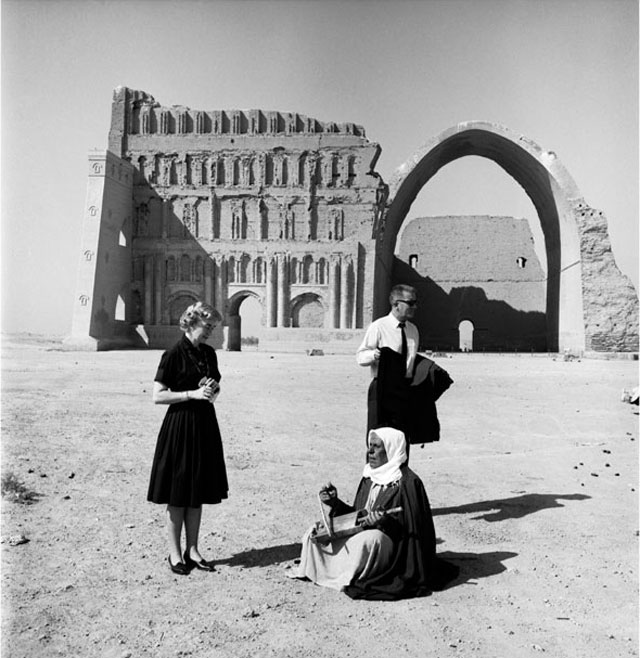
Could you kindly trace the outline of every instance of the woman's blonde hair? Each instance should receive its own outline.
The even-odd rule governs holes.
[[[198,322],[203,321],[212,320],[216,322],[220,322],[222,318],[217,310],[208,304],[198,301],[187,308],[181,315],[179,325],[181,330],[185,332],[194,327]]]

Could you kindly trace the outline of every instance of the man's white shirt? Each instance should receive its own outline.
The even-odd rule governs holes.
[[[402,353],[402,334],[399,320],[390,312],[389,314],[372,322],[367,329],[363,340],[356,353],[356,358],[359,365],[371,367],[371,377],[377,377],[378,363],[374,357],[375,350],[384,347],[390,348],[400,354]],[[418,349],[419,339],[419,333],[417,327],[409,321],[405,321],[405,333],[407,341],[407,353],[406,376],[411,377]]]

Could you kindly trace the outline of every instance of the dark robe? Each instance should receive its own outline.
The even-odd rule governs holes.
[[[436,536],[428,498],[422,482],[418,476],[405,465],[402,469],[402,477],[399,482],[384,489],[379,495],[374,506],[375,510],[402,506],[402,513],[383,517],[377,527],[390,537],[394,544],[394,553],[387,569],[370,579],[353,583],[345,588],[345,593],[353,599],[392,600],[428,595],[433,590],[441,589],[458,575],[458,568],[436,557]],[[364,508],[372,484],[370,478],[362,478],[352,507],[340,503],[333,511],[337,515]]]
[[[378,377],[371,382],[368,400],[368,424],[367,431],[381,427],[391,427],[403,431],[410,444],[420,444],[438,441],[440,437],[440,426],[437,414],[436,401],[449,388],[453,381],[447,372],[430,359],[417,354],[414,370],[414,379],[421,383],[411,386],[412,379],[405,377],[406,366],[402,355],[386,346],[380,350],[381,354],[378,366]]]

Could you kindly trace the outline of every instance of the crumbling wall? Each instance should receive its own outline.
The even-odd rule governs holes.
[[[582,271],[582,280],[586,351],[604,352],[619,351],[637,352],[639,343],[638,328],[638,297],[632,282],[618,270],[612,251],[608,234],[606,216],[601,212],[581,202],[575,207],[575,215],[579,228]]]

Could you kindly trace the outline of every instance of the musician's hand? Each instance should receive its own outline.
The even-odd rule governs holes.
[[[378,524],[385,514],[383,511],[371,511],[363,520],[361,523],[362,526],[367,528],[374,527]]]
[[[338,499],[337,490],[332,483],[328,482],[319,492],[319,497],[322,503],[332,507],[336,504]]]

